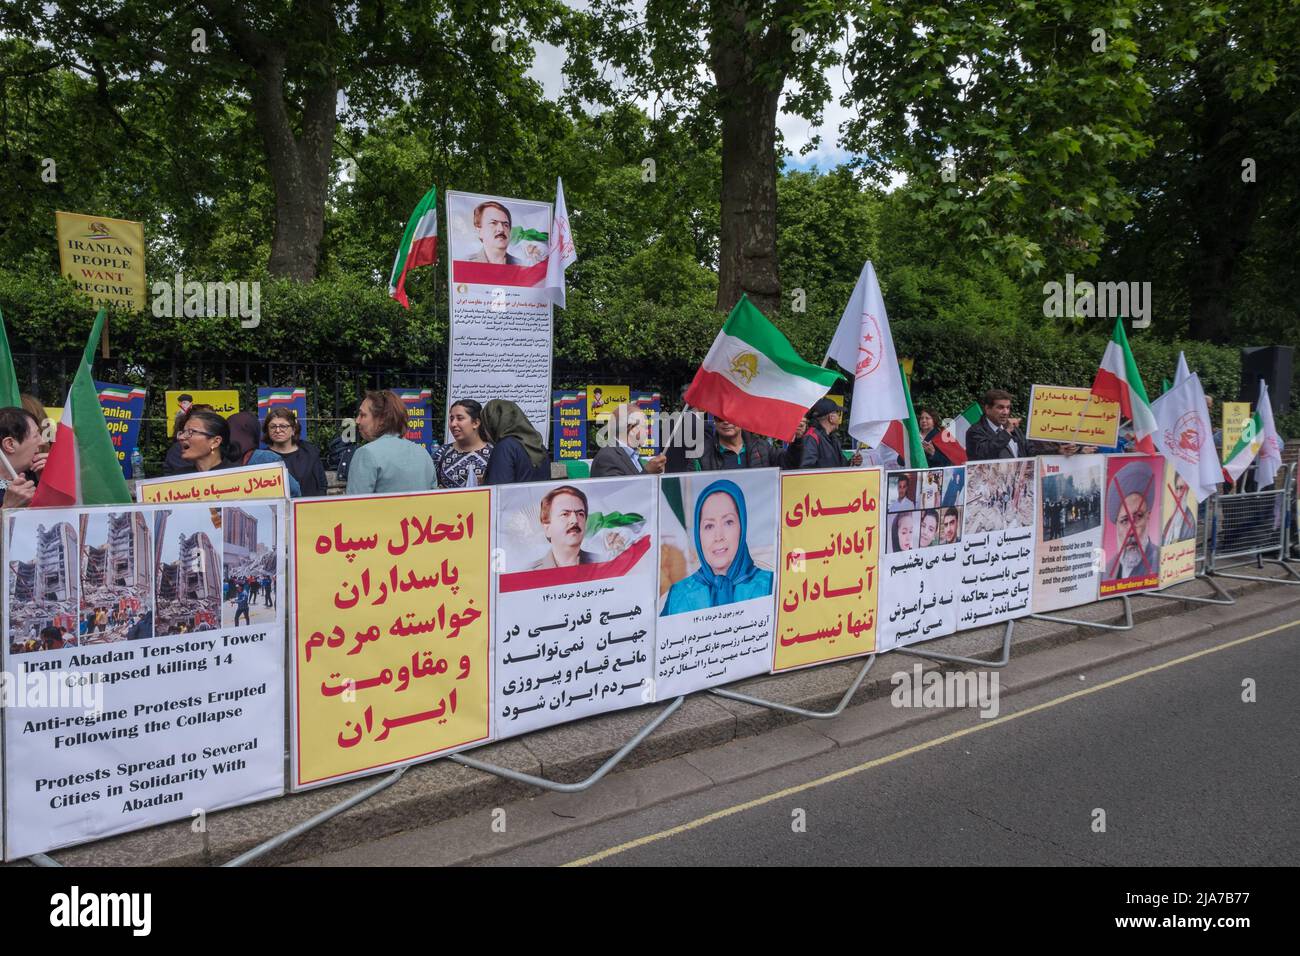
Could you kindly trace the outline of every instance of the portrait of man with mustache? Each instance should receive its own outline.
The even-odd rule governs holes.
[[[543,533],[550,543],[550,551],[541,559],[527,569],[534,570],[598,563],[600,559],[597,555],[581,548],[588,524],[588,502],[584,493],[574,486],[562,485],[553,489],[542,498],[540,506],[540,521]]]

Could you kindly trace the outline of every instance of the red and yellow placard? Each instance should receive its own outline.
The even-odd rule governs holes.
[[[176,476],[141,480],[136,483],[137,502],[144,503],[196,502],[250,498],[288,498],[285,468],[282,464],[276,463],[192,473]]]
[[[294,665],[292,746],[295,788],[308,787],[415,761],[489,739],[490,490],[484,488],[461,491],[295,500],[293,544]]]
[[[1121,414],[1118,402],[1093,397],[1089,389],[1042,385],[1033,385],[1026,434],[1028,439],[1101,446],[1114,446],[1117,442],[1119,422]]]
[[[881,516],[879,469],[844,469],[783,475],[781,480],[780,553],[777,625],[773,669],[779,671],[870,653],[875,651]]]

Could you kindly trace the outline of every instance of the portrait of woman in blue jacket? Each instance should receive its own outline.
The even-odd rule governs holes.
[[[772,594],[773,572],[759,568],[753,561],[747,545],[747,515],[743,492],[733,481],[723,479],[710,483],[697,498],[694,511],[693,538],[700,565],[697,571],[671,586],[660,616],[697,611]]]

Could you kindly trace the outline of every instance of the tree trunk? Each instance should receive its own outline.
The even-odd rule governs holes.
[[[757,37],[745,34],[746,10],[737,5],[722,15],[723,27],[714,31],[710,45],[710,58],[718,92],[722,132],[722,173],[718,310],[729,311],[744,293],[762,311],[770,316],[779,311],[781,294],[776,242],[777,187],[776,164],[776,124],[781,82],[772,87],[756,80],[754,65],[772,54],[762,48],[772,45],[771,35]]]
[[[333,71],[303,92],[302,131],[295,137],[284,99],[284,58],[277,50],[259,69],[254,105],[257,124],[264,143],[276,199],[276,217],[268,269],[271,275],[306,282],[316,277],[324,226],[324,217],[332,160],[332,149],[336,120],[337,81]]]

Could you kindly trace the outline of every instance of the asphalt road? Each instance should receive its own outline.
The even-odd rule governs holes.
[[[1234,626],[1199,644],[1202,651],[1288,623],[1282,630],[1069,699],[1060,698],[1197,652],[1183,643],[1080,678],[1074,674],[1007,700],[996,723],[965,712],[777,770],[483,861],[492,865],[542,865],[578,861],[621,866],[794,865],[1296,865],[1300,860],[1300,706],[1300,625],[1291,612]],[[818,785],[809,783],[932,741],[926,748]],[[664,836],[655,836],[738,806],[731,814]],[[1242,701],[1244,679],[1255,680],[1255,703]],[[1105,812],[1105,832],[1096,830],[1097,809]],[[945,735],[983,725],[969,734],[944,741]],[[798,793],[772,797],[784,789],[803,786]]]
[[[1001,698],[999,716],[982,719],[975,709],[949,710],[849,746],[830,748],[807,759],[769,759],[770,770],[700,789],[698,771],[669,762],[614,776],[582,795],[521,801],[503,808],[505,820],[527,812],[567,824],[563,833],[512,848],[515,830],[489,838],[492,816],[484,814],[410,831],[299,865],[438,864],[500,846],[473,865],[717,866],[971,865],[1160,866],[1296,865],[1300,859],[1300,706],[1300,626],[1294,609],[1270,612],[1094,669],[1086,664],[1086,641],[1027,657],[1046,674],[1065,674]],[[618,786],[635,789],[640,809],[614,815],[604,810]],[[915,715],[876,701],[889,727]],[[819,722],[772,732],[813,739]],[[1165,620],[1164,627],[1193,624],[1195,612]],[[890,671],[910,668],[912,659],[889,657]],[[1245,679],[1254,681],[1254,702],[1243,701]],[[751,748],[761,737],[725,745]],[[770,738],[766,748],[779,750],[781,738]]]

